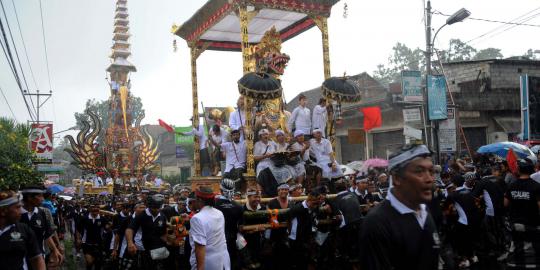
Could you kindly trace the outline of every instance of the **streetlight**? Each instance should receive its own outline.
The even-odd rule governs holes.
[[[426,86],[424,89],[424,101],[427,108],[424,117],[428,118],[429,114],[428,97],[427,88],[429,75],[431,75],[431,57],[433,49],[434,42],[437,35],[441,29],[447,25],[451,25],[460,22],[464,20],[470,16],[471,12],[463,8],[457,11],[449,17],[447,19],[444,25],[441,26],[435,33],[435,34],[432,40],[431,35],[431,1],[428,0],[426,10],[426,50],[425,54],[426,58],[426,76],[425,78]],[[438,147],[438,143],[435,142],[436,130],[434,133],[434,121],[430,121],[430,131],[431,146],[435,151],[437,158],[439,154]],[[426,134],[426,140],[428,140],[428,134]]]

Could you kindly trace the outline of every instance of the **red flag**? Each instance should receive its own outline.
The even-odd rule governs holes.
[[[374,128],[379,127],[382,125],[382,117],[380,107],[376,106],[374,107],[369,107],[361,108],[361,110],[364,115],[364,129],[366,132]]]
[[[506,158],[510,171],[515,175],[519,174],[518,173],[518,169],[517,160],[516,156],[511,148],[508,150]]]
[[[162,120],[160,119],[158,119],[159,125],[164,128],[169,132],[174,132],[174,129],[171,127],[173,126],[171,126]]]

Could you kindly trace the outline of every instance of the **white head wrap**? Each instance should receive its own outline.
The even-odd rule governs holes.
[[[388,170],[391,171],[397,168],[409,163],[411,160],[417,157],[422,156],[431,155],[431,152],[426,145],[419,145],[417,146],[412,148],[390,159],[389,162]]]

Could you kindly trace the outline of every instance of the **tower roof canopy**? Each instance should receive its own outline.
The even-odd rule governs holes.
[[[122,57],[116,57],[113,62],[107,69],[108,72],[119,71],[127,71],[136,72],[136,69],[134,65],[124,58]]]
[[[259,43],[265,32],[275,27],[279,33],[282,40],[286,41],[316,25],[312,18],[318,16],[329,17],[331,9],[339,0],[290,0],[282,1],[260,0],[244,0],[249,11],[253,10],[259,12],[251,19],[248,30],[249,43],[255,44]],[[209,43],[208,49],[215,50],[224,50],[241,51],[241,45],[240,21],[237,12],[238,0],[208,0],[206,4],[202,7],[187,21],[181,26],[173,30],[175,34],[190,42],[195,42],[200,47],[205,43]]]

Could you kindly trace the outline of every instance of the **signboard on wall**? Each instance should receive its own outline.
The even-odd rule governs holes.
[[[351,144],[365,144],[365,131],[362,129],[348,129],[348,143]]]
[[[455,110],[454,108],[447,109],[447,113],[448,119],[444,120],[439,123],[439,131],[438,135],[439,141],[439,150],[441,153],[448,152],[457,152],[457,138],[456,131]]]
[[[35,153],[37,158],[41,160],[45,160],[52,161],[53,155],[53,123],[32,123],[31,126],[30,142],[31,150]]]
[[[444,76],[428,76],[427,86],[428,94],[428,116],[429,120],[442,120],[447,118],[447,106],[446,91],[447,93],[446,84],[446,80]]]
[[[401,71],[401,83],[403,98],[404,101],[409,102],[419,102],[423,101],[422,88],[422,76],[420,71]]]

